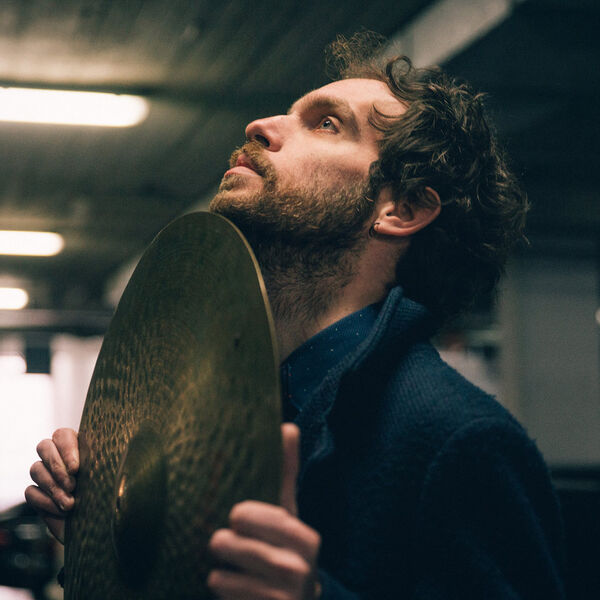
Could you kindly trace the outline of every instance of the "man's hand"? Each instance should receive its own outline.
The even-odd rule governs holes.
[[[51,532],[60,542],[64,544],[64,522],[66,515],[74,506],[73,492],[76,484],[75,476],[79,468],[79,455],[77,433],[71,429],[64,428],[56,430],[51,439],[44,440],[37,445],[37,452],[42,460],[33,464],[30,470],[30,475],[37,486],[29,486],[25,491],[25,497],[27,501],[43,518]]]
[[[284,453],[284,470],[281,494],[281,507],[255,501],[245,501],[234,506],[230,513],[230,529],[222,529],[215,532],[210,540],[209,548],[215,558],[235,569],[214,569],[209,575],[207,583],[213,592],[221,599],[268,600],[313,600],[319,597],[319,586],[317,580],[317,559],[320,542],[319,534],[296,517],[295,489],[299,460],[299,429],[294,425],[286,424],[282,426]]]

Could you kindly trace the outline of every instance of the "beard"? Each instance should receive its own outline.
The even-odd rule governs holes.
[[[235,193],[241,176],[233,174],[224,179],[209,209],[231,220],[241,231],[254,251],[263,275],[274,315],[281,320],[309,321],[319,317],[335,300],[352,277],[367,236],[366,222],[374,210],[374,203],[368,197],[369,187],[363,178],[340,182],[340,173],[324,169],[303,176],[304,181],[291,184],[283,184],[264,155],[264,148],[256,142],[250,142],[232,154],[230,164],[234,167],[240,153],[246,154],[262,178],[262,189],[244,194]]]

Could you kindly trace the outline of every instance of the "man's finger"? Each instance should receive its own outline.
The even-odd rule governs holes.
[[[209,547],[214,557],[228,564],[249,575],[256,576],[266,580],[279,587],[291,589],[299,587],[310,574],[310,566],[300,555],[292,551],[271,545],[262,541],[242,536],[229,529],[223,529],[215,532],[210,541]]]
[[[25,491],[25,498],[29,505],[35,508],[45,522],[51,533],[59,542],[64,544],[64,522],[65,518],[52,499],[40,489],[35,486],[28,486]]]
[[[54,500],[46,493],[36,486],[27,486],[25,493],[25,499],[34,509],[40,513],[53,515],[57,517],[62,517],[64,513],[60,509]]]
[[[30,473],[32,480],[39,486],[40,490],[50,497],[53,501],[63,512],[73,508],[74,502],[73,496],[67,493],[64,489],[60,487],[42,462],[38,461],[31,466]]]
[[[69,428],[62,428],[55,431],[52,437],[52,439],[60,455],[68,473],[71,475],[77,474],[79,467],[79,460],[78,437],[77,432]]]
[[[259,540],[272,545],[291,550],[299,554],[311,565],[316,564],[320,543],[320,536],[316,531],[293,516],[286,510],[281,507],[256,501],[244,501],[234,506],[230,514],[230,523],[232,530],[241,535]]]
[[[46,468],[58,485],[67,491],[73,491],[75,484],[75,479],[67,472],[67,468],[54,442],[50,438],[40,442],[37,447],[37,452]]]
[[[284,423],[282,427],[283,459],[283,465],[282,484],[280,496],[280,504],[293,515],[297,515],[296,492],[296,483],[299,470],[299,453],[300,433],[299,429],[295,424],[289,423]]]

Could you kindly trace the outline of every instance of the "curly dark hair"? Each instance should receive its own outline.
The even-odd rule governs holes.
[[[467,84],[456,81],[437,68],[417,69],[406,56],[396,57],[383,62],[376,58],[382,41],[372,34],[362,33],[348,39],[340,37],[328,48],[339,79],[358,77],[375,79],[385,82],[393,94],[406,108],[406,112],[396,117],[383,114],[373,108],[369,122],[382,133],[379,158],[370,168],[370,186],[373,199],[383,187],[391,187],[396,198],[415,204],[430,202],[423,189],[428,186],[436,190],[441,200],[442,212],[431,224],[412,236],[410,246],[397,266],[397,278],[407,296],[421,302],[443,321],[459,314],[493,291],[503,271],[508,254],[516,242],[525,239],[523,233],[528,202],[506,162],[483,107],[483,94],[474,92]]]

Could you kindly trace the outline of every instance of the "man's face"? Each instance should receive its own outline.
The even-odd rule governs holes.
[[[365,197],[370,164],[378,158],[378,132],[367,122],[373,107],[386,115],[399,115],[405,109],[391,93],[385,83],[370,79],[348,79],[334,82],[309,93],[293,104],[287,114],[257,120],[247,125],[246,136],[250,142],[232,154],[230,168],[225,174],[217,195],[211,204],[211,210],[228,216],[248,235],[251,228],[257,236],[285,236],[298,243],[318,238],[324,243],[338,243],[344,238],[349,239],[365,226],[365,221],[372,211],[373,202]]]

